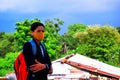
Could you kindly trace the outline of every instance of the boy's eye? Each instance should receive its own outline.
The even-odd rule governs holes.
[[[44,30],[39,30],[36,32],[44,32]]]

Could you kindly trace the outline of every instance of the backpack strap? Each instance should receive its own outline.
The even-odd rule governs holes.
[[[32,47],[33,54],[34,54],[35,56],[37,51],[35,42],[32,40],[28,41],[31,43]],[[43,42],[41,42],[40,47],[42,54],[43,58],[45,58],[45,50],[46,50],[45,46]]]
[[[35,42],[32,40],[28,41],[31,43],[33,53],[35,56],[37,51]]]
[[[46,62],[46,54],[45,56],[46,52],[46,48],[43,42],[41,42],[40,49],[41,47],[42,55],[43,57]],[[48,69],[49,69],[49,65],[47,64],[45,64],[47,68]]]
[[[45,50],[46,50],[45,46],[43,42],[41,42],[40,47],[42,54],[43,58],[45,58]]]

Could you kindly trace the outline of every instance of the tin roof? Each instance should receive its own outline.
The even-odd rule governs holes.
[[[120,68],[109,65],[94,59],[92,59],[88,57],[78,54],[73,54],[71,55],[66,57],[60,60],[61,62],[66,63],[72,66],[83,69],[94,72],[104,75],[111,76],[111,77],[120,78]]]

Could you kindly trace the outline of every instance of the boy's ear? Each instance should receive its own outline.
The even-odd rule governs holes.
[[[31,36],[33,36],[33,31],[30,31]]]

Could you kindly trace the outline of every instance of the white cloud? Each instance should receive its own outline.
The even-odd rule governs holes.
[[[42,11],[49,11],[53,12],[66,13],[79,12],[77,13],[82,12],[92,12],[105,11],[109,11],[115,9],[117,5],[118,6],[120,4],[120,0],[0,0],[0,12],[3,11],[11,10],[14,11],[28,13],[34,13]]]
[[[39,4],[38,0],[9,0],[11,1],[7,0],[1,0],[0,3],[0,11],[4,11],[11,10],[21,12],[34,12],[39,11],[39,7],[38,2]]]

